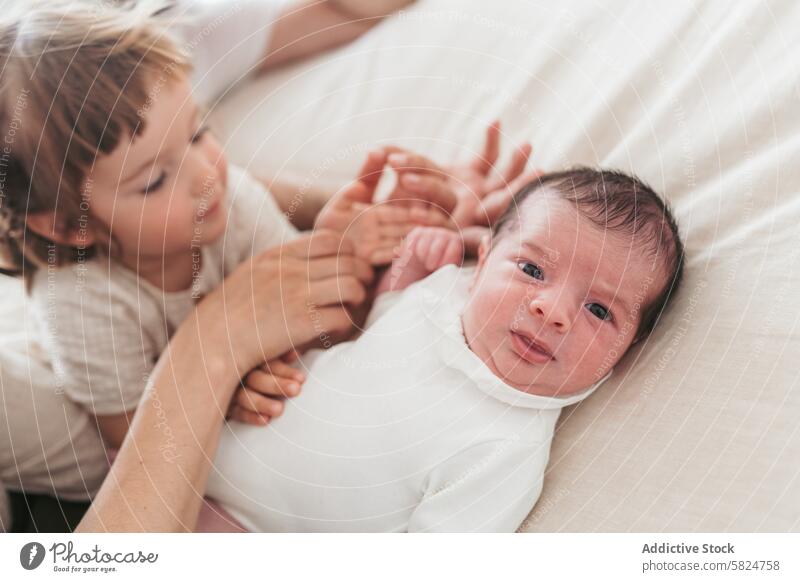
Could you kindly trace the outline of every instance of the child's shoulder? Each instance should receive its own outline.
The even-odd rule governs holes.
[[[67,309],[74,305],[81,305],[83,310],[93,310],[102,309],[109,305],[136,304],[137,300],[135,275],[118,268],[113,264],[93,258],[87,260],[59,266],[47,266],[39,268],[34,274],[31,282],[30,295],[34,306],[49,311]]]

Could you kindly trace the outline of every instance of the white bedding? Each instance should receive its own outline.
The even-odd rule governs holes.
[[[224,98],[212,116],[232,159],[259,175],[294,181],[299,186],[337,187],[351,177],[369,146],[390,142],[418,149],[441,161],[467,156],[480,145],[486,123],[501,117],[507,146],[524,139],[534,141],[536,164],[549,170],[579,163],[615,167],[635,172],[667,195],[677,212],[689,253],[685,287],[664,322],[645,345],[636,350],[598,394],[563,416],[550,461],[544,493],[523,529],[531,531],[800,531],[800,393],[796,360],[800,351],[796,295],[800,290],[800,196],[800,121],[798,95],[800,5],[790,0],[774,2],[560,2],[420,0],[416,6],[382,23],[350,46],[249,83]]]

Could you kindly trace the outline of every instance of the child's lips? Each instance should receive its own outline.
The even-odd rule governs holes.
[[[531,363],[540,364],[544,364],[556,360],[549,348],[545,345],[523,334],[511,331],[512,347],[519,357]]]

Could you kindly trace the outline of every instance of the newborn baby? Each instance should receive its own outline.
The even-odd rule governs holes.
[[[458,268],[463,251],[458,233],[428,227],[413,231],[377,289],[380,293],[363,333],[357,340],[306,354],[300,362],[309,376],[300,395],[288,401],[286,413],[267,428],[229,424],[222,437],[207,491],[250,531],[514,531],[528,514],[540,494],[556,421],[562,408],[588,397],[603,381],[631,345],[648,334],[681,280],[683,250],[674,219],[660,198],[643,182],[622,173],[582,168],[541,176],[518,192],[508,210],[481,244],[476,267]]]

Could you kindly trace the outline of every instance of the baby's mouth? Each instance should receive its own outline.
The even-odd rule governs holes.
[[[511,341],[514,351],[523,359],[529,362],[537,364],[542,364],[547,363],[556,359],[548,347],[541,343],[526,335],[512,331],[511,334]]]

